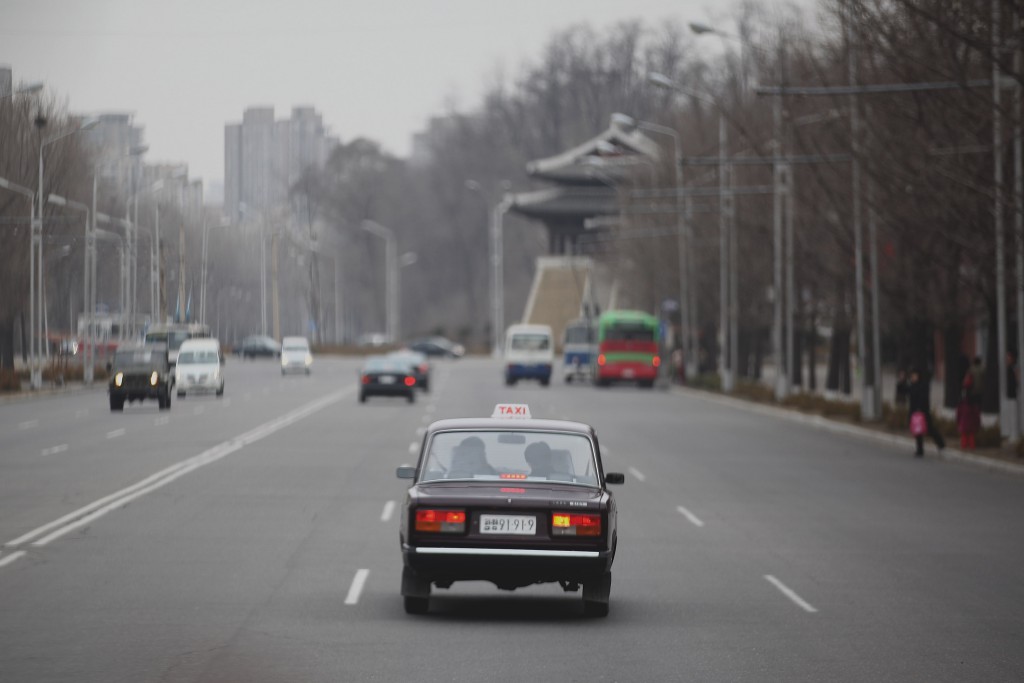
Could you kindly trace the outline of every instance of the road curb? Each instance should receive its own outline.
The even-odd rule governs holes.
[[[916,445],[911,437],[887,433],[841,422],[818,415],[812,415],[787,409],[724,396],[700,390],[676,386],[671,389],[674,393],[744,410],[754,413],[783,419],[828,431],[872,440],[883,443],[904,447],[910,450]],[[939,458],[952,462],[958,462],[1011,474],[1024,476],[1024,465],[984,457],[947,446],[937,454]]]

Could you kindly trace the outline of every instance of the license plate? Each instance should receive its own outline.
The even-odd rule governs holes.
[[[380,376],[378,380],[380,384],[392,384],[395,382],[395,378],[392,376]]]
[[[632,369],[628,368],[623,370],[623,377],[630,378],[634,377],[635,373],[636,372]]]
[[[532,516],[490,515],[481,515],[479,520],[480,524],[480,532],[485,534],[532,535],[536,535],[536,518]]]

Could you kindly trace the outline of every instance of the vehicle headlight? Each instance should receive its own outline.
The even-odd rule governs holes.
[[[150,382],[151,386],[156,386],[159,378],[157,371],[153,371],[150,377]]]
[[[123,374],[122,372],[118,372],[115,376],[114,380],[115,386],[120,387],[122,386],[123,382]]]
[[[313,358],[311,354],[306,354],[305,361],[305,365],[309,366],[313,363]]]

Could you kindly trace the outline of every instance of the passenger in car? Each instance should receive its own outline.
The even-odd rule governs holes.
[[[453,449],[451,465],[447,478],[470,478],[478,474],[492,475],[497,474],[496,470],[490,465],[486,458],[486,451],[484,442],[479,437],[471,436],[464,439]]]
[[[539,477],[548,477],[554,473],[550,447],[546,442],[541,441],[530,444],[525,450],[524,456],[530,467],[530,476]]]

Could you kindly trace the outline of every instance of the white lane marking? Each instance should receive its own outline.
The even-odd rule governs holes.
[[[628,467],[628,470],[632,477],[636,478],[639,482],[644,482],[646,479],[645,475],[637,469],[633,467]]]
[[[193,414],[197,415],[205,412],[205,406],[197,406],[193,408]]]
[[[262,439],[339,401],[354,390],[344,389],[316,400],[261,426],[233,438],[192,457],[170,466],[130,486],[95,501],[60,518],[31,531],[4,545],[10,547],[20,545],[52,530],[57,529],[43,538],[33,542],[33,546],[42,546],[118,508],[139,497],[164,486],[187,473],[217,461],[229,454]]]
[[[677,506],[677,511],[689,520],[692,524],[698,527],[704,527],[704,522],[686,508],[682,506]]]
[[[21,430],[24,430],[36,427],[39,423],[39,419],[34,419],[32,420],[24,421],[19,423],[17,427]]]
[[[4,557],[0,558],[0,568],[10,564],[14,562],[26,554],[25,551],[16,551]]]
[[[169,416],[162,416],[155,418],[154,422],[154,426],[161,426],[169,424]]]
[[[87,416],[89,412],[87,409],[79,409],[81,410],[77,410],[75,414],[75,418],[81,418]]]
[[[419,447],[419,446],[418,442],[411,442],[408,449],[410,454],[414,454],[418,451]]]
[[[395,501],[390,500],[385,503],[381,516],[381,521],[385,522],[389,521],[394,510],[395,506]]]
[[[118,429],[107,432],[106,437],[108,439],[112,439],[117,438],[123,436],[126,432],[125,428]]]
[[[41,456],[46,456],[64,452],[68,450],[68,444],[63,444],[48,448],[44,448],[41,452]]]
[[[764,578],[773,585],[788,598],[798,606],[809,613],[816,613],[817,609],[801,598],[798,594],[772,575],[764,575]]]
[[[359,569],[356,573],[344,602],[347,605],[354,605],[358,603],[359,598],[369,574],[369,569]]]

